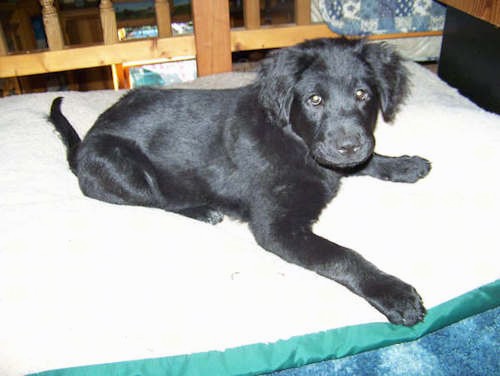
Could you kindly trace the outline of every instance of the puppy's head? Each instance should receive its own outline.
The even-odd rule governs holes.
[[[392,121],[408,92],[407,73],[398,55],[384,44],[370,44],[363,41],[351,41],[344,39],[317,39],[272,53],[262,64],[259,74],[259,101],[266,109],[270,120],[280,126],[287,127],[304,141],[314,159],[323,166],[334,168],[349,168],[361,164],[370,158],[373,153],[375,142],[373,134],[379,110],[385,121]]]

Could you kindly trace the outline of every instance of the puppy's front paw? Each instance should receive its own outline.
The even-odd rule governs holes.
[[[428,174],[431,169],[431,163],[427,160],[423,158],[416,156],[405,156],[397,157],[394,168],[391,173],[390,180],[396,182],[413,183],[424,177]]]
[[[376,308],[386,316],[391,323],[399,325],[412,326],[423,320],[426,313],[421,297],[411,285],[407,284],[395,277],[388,275],[383,275],[377,280],[370,283],[364,291],[366,299]]]

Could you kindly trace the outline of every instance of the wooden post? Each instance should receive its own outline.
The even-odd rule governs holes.
[[[232,70],[232,62],[230,32],[229,1],[225,0],[192,0],[192,5],[195,34],[196,57],[197,63],[198,76],[203,76],[217,73],[228,72]]]
[[[116,21],[116,17],[111,0],[101,0],[99,8],[100,8],[100,12],[101,24],[103,32],[103,40],[105,45],[113,44],[118,42],[118,35]]]
[[[160,38],[172,36],[171,22],[170,7],[168,0],[155,0],[155,9],[156,19],[158,30],[158,35]]]
[[[260,0],[243,0],[244,10],[243,12],[244,16],[244,20],[245,28],[250,29],[255,29],[260,28],[261,24],[260,15]]]
[[[6,39],[2,25],[0,24],[0,56],[3,56],[8,54],[8,48],[7,44]]]
[[[311,24],[311,0],[295,0],[295,23],[298,25],[307,25]]]
[[[35,37],[31,21],[30,15],[26,9],[21,8],[14,11],[11,17],[11,24],[17,24],[16,35],[17,42],[21,43],[20,44],[20,50],[25,51],[31,51],[37,48]]]
[[[64,45],[63,33],[62,32],[57,11],[54,6],[53,3],[54,0],[39,0],[42,7],[42,13],[45,30],[46,35],[48,44],[50,50],[59,50],[63,49]]]

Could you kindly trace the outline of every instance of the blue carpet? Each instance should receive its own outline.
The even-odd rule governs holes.
[[[483,313],[470,317],[411,342],[399,344],[339,359],[312,364],[298,368],[281,371],[269,374],[273,376],[328,376],[332,375],[375,376],[394,376],[398,375],[411,376],[431,375],[436,376],[462,375],[473,376],[478,375],[491,376],[500,375],[500,306]]]

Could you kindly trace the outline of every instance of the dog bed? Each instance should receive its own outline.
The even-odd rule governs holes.
[[[346,178],[339,193],[323,213],[314,230],[320,235],[356,250],[380,268],[416,286],[430,312],[423,323],[407,328],[389,324],[373,307],[338,284],[283,261],[258,247],[245,225],[226,219],[216,227],[156,209],[111,205],[84,197],[67,166],[64,147],[45,118],[53,98],[64,95],[63,112],[83,135],[98,115],[123,93],[110,91],[49,93],[1,98],[0,103],[0,375],[102,375],[106,374],[231,375],[258,374],[348,355],[417,338],[462,319],[500,305],[498,216],[500,183],[497,171],[500,159],[500,117],[477,107],[424,68],[408,62],[413,84],[412,94],[392,126],[380,120],[376,131],[378,152],[389,155],[416,154],[433,161],[431,174],[416,184],[389,183],[367,177]],[[249,74],[229,74],[196,80],[188,86],[207,88],[242,85],[254,79]]]

